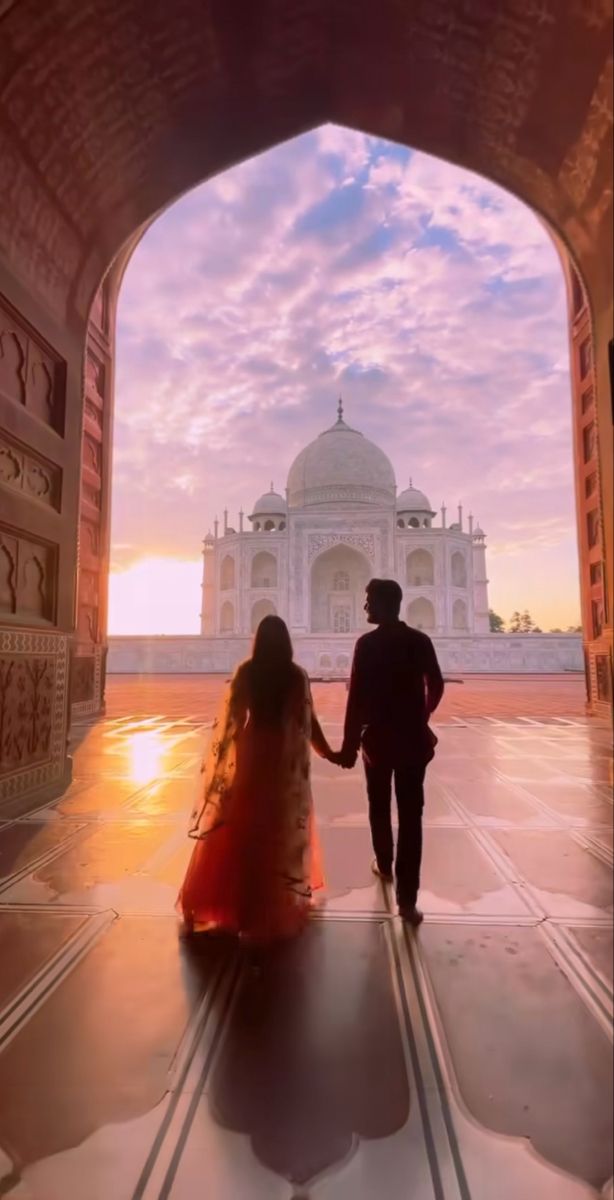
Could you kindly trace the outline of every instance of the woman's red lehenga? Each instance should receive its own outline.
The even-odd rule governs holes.
[[[226,717],[226,732],[221,728],[217,742],[218,783],[215,818],[203,821],[201,809],[200,827],[192,827],[197,839],[177,904],[188,931],[220,931],[237,934],[258,944],[295,936],[304,928],[312,905],[312,892],[323,887],[322,866],[309,785],[309,761],[308,720],[296,720],[296,709],[281,726],[249,723],[228,733],[228,722],[233,723],[233,696],[231,690]],[[307,683],[305,701],[309,708],[311,702]],[[209,789],[215,775],[210,766]],[[225,758],[226,765],[220,772],[219,763]],[[226,771],[221,788],[218,782]],[[232,777],[228,781],[228,762]]]

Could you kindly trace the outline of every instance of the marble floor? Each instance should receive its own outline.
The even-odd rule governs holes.
[[[327,892],[303,938],[255,960],[221,938],[182,942],[172,905],[190,851],[185,831],[208,723],[178,694],[157,712],[114,715],[73,732],[74,781],[60,800],[41,808],[10,800],[0,815],[0,1196],[23,1200],[413,1200],[576,1200],[612,1196],[612,817],[609,731],[580,716],[445,716],[435,725],[441,741],[428,777],[422,903],[427,920],[415,935],[395,915],[392,894],[369,874],[370,848],[361,775],[314,761],[313,784],[327,876]],[[342,695],[323,707],[331,743],[341,738]]]

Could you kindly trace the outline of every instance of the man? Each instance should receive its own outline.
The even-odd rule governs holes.
[[[431,640],[427,635],[406,625],[399,617],[403,591],[396,581],[375,579],[367,585],[365,609],[368,622],[378,627],[359,638],[355,648],[346,711],[343,745],[335,760],[346,769],[355,765],[359,747],[362,751],[368,796],[371,835],[375,857],[371,869],[382,879],[393,882],[393,838],[391,820],[391,788],[393,775],[398,811],[398,833],[395,868],[397,900],[401,916],[415,927],[424,919],[417,907],[422,849],[422,821],[425,768],[434,755],[435,738],[427,722],[443,696],[444,683]]]

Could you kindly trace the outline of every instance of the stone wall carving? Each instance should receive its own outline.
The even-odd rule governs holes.
[[[70,699],[71,705],[82,702],[94,700],[94,692],[95,662],[93,655],[83,656],[75,655],[71,657],[70,676]]]
[[[65,373],[64,364],[44,346],[43,342],[28,331],[4,302],[0,301],[0,396],[17,404],[62,435],[64,431],[65,407]]]
[[[342,544],[357,550],[365,555],[373,567],[375,560],[375,540],[373,534],[354,534],[341,532],[320,533],[310,534],[308,538],[308,558],[309,564],[322,552],[334,546]]]
[[[100,509],[101,505],[101,493],[100,489],[87,484],[83,484],[81,492],[83,501],[84,500],[95,509]]]
[[[64,773],[64,753],[66,741],[66,718],[68,641],[66,635],[55,632],[36,632],[17,628],[0,632],[0,800],[59,781]]]
[[[0,524],[0,615],[19,616],[25,620],[40,619],[53,622],[55,618],[57,589],[57,546],[31,540],[23,534]]]
[[[60,467],[35,454],[32,450],[25,448],[5,434],[0,434],[0,483],[21,492],[58,511],[60,510],[62,474]]]
[[[106,646],[98,644],[88,648],[92,652],[86,655],[74,654],[71,665],[71,685],[70,694],[71,718],[76,721],[100,712],[104,691],[105,666],[106,658]]]

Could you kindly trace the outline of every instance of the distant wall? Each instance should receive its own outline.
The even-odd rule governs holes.
[[[569,671],[580,672],[584,670],[581,634],[489,634],[480,636],[438,637],[434,641],[440,663],[445,673],[486,674],[553,674]],[[250,651],[251,639],[239,637],[175,636],[115,636],[109,638],[107,673],[126,674],[229,673]],[[296,636],[294,642],[296,660],[314,676],[344,677],[348,675],[355,636]]]

